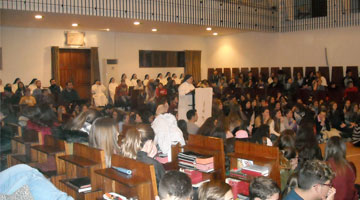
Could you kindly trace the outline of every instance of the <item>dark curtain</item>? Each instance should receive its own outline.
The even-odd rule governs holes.
[[[91,47],[91,83],[94,83],[95,80],[100,80],[100,75],[99,62],[98,51],[98,47]]]
[[[190,74],[192,75],[195,82],[199,82],[201,79],[201,51],[185,51],[185,74]]]
[[[52,74],[52,78],[54,78],[57,83],[60,83],[60,76],[59,59],[59,47],[55,46],[51,47],[51,60]]]

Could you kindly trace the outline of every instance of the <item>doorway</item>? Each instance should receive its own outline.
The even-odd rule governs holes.
[[[91,66],[90,49],[59,49],[59,70],[60,78],[59,83],[64,89],[67,81],[73,82],[74,88],[78,93],[81,99],[90,99],[91,95],[91,90],[90,92],[91,84]]]
[[[54,45],[51,49],[51,54],[52,76],[64,89],[66,82],[72,81],[74,85],[74,88],[78,93],[81,99],[90,100],[91,96],[91,87],[92,83],[96,80],[100,80],[99,60],[98,55],[98,47],[92,47],[89,49],[82,49],[60,48]]]

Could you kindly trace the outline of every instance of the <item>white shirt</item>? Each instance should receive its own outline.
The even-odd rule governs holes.
[[[132,85],[130,86],[137,86],[137,80],[139,79],[132,79],[131,82]]]
[[[321,79],[321,84],[322,86],[327,87],[328,86],[327,83],[326,78],[323,76],[321,76],[320,81]]]
[[[37,88],[35,84],[32,84],[27,87],[30,89],[30,90],[31,95],[36,88]]]
[[[109,94],[113,102],[114,102],[116,87],[119,85],[116,83],[110,83],[108,87],[109,87]]]
[[[132,86],[133,86],[131,81],[129,79],[125,79],[125,82],[128,88]]]
[[[181,79],[177,78],[174,79],[174,80],[177,85],[180,85],[181,83]]]
[[[18,84],[16,83],[12,85],[12,92],[15,93],[16,92],[18,88]]]
[[[147,86],[147,85],[149,81],[150,80],[146,79],[143,81],[143,85],[146,86]]]
[[[163,78],[164,79],[160,79],[160,82],[165,86],[167,83],[167,79]]]
[[[189,83],[185,81],[185,82],[180,85],[178,89],[179,95],[179,96],[183,96],[192,91],[195,89],[194,85],[190,84]]]
[[[105,94],[106,93],[106,89],[104,85],[100,85],[94,84],[91,89],[95,103],[96,106],[105,106],[108,102],[108,101]]]

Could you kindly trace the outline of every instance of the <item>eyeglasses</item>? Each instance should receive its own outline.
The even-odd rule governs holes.
[[[333,187],[333,184],[332,183],[328,184],[322,183],[324,184],[319,184],[322,185],[327,186],[331,188]]]

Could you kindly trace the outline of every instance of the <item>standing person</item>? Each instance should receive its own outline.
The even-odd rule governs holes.
[[[35,83],[37,80],[37,78],[33,78],[27,87],[30,89],[31,94],[32,94],[34,89],[36,89],[36,84]]]
[[[137,85],[137,81],[138,79],[136,74],[132,74],[131,79],[130,78],[131,84],[132,86],[136,86]]]
[[[339,137],[335,136],[336,137],[331,137],[328,141],[326,145],[325,152],[325,161],[327,161],[333,171],[336,175],[332,181],[333,186],[336,190],[335,199],[339,199],[357,200],[358,196],[356,188],[354,187],[356,178],[355,169],[354,164],[347,161],[346,158],[346,145],[344,141]]]
[[[107,105],[108,101],[108,100],[105,94],[106,93],[106,89],[104,85],[103,86],[99,80],[96,80],[94,85],[92,85],[91,90],[93,96],[92,96],[94,100],[95,106],[98,107]]]
[[[73,83],[70,81],[66,83],[66,87],[65,88],[61,93],[61,101],[65,104],[69,104],[80,99],[80,98],[76,90],[73,89]]]
[[[144,78],[143,84],[146,88],[150,79],[150,77],[147,73]]]
[[[193,78],[191,75],[187,74],[184,79],[182,83],[179,87],[178,89],[179,95],[179,104],[178,108],[179,114],[179,119],[186,119],[186,114],[188,110],[192,109],[192,106],[188,106],[192,104],[192,96],[190,95],[186,95],[196,90],[193,84]]]
[[[115,78],[111,77],[109,83],[108,89],[109,91],[109,95],[113,105],[114,103],[115,105],[115,94],[116,88],[118,85],[116,82]]]
[[[17,91],[18,87],[18,83],[22,81],[21,80],[20,78],[16,78],[13,83],[12,86],[12,91],[15,93]]]

